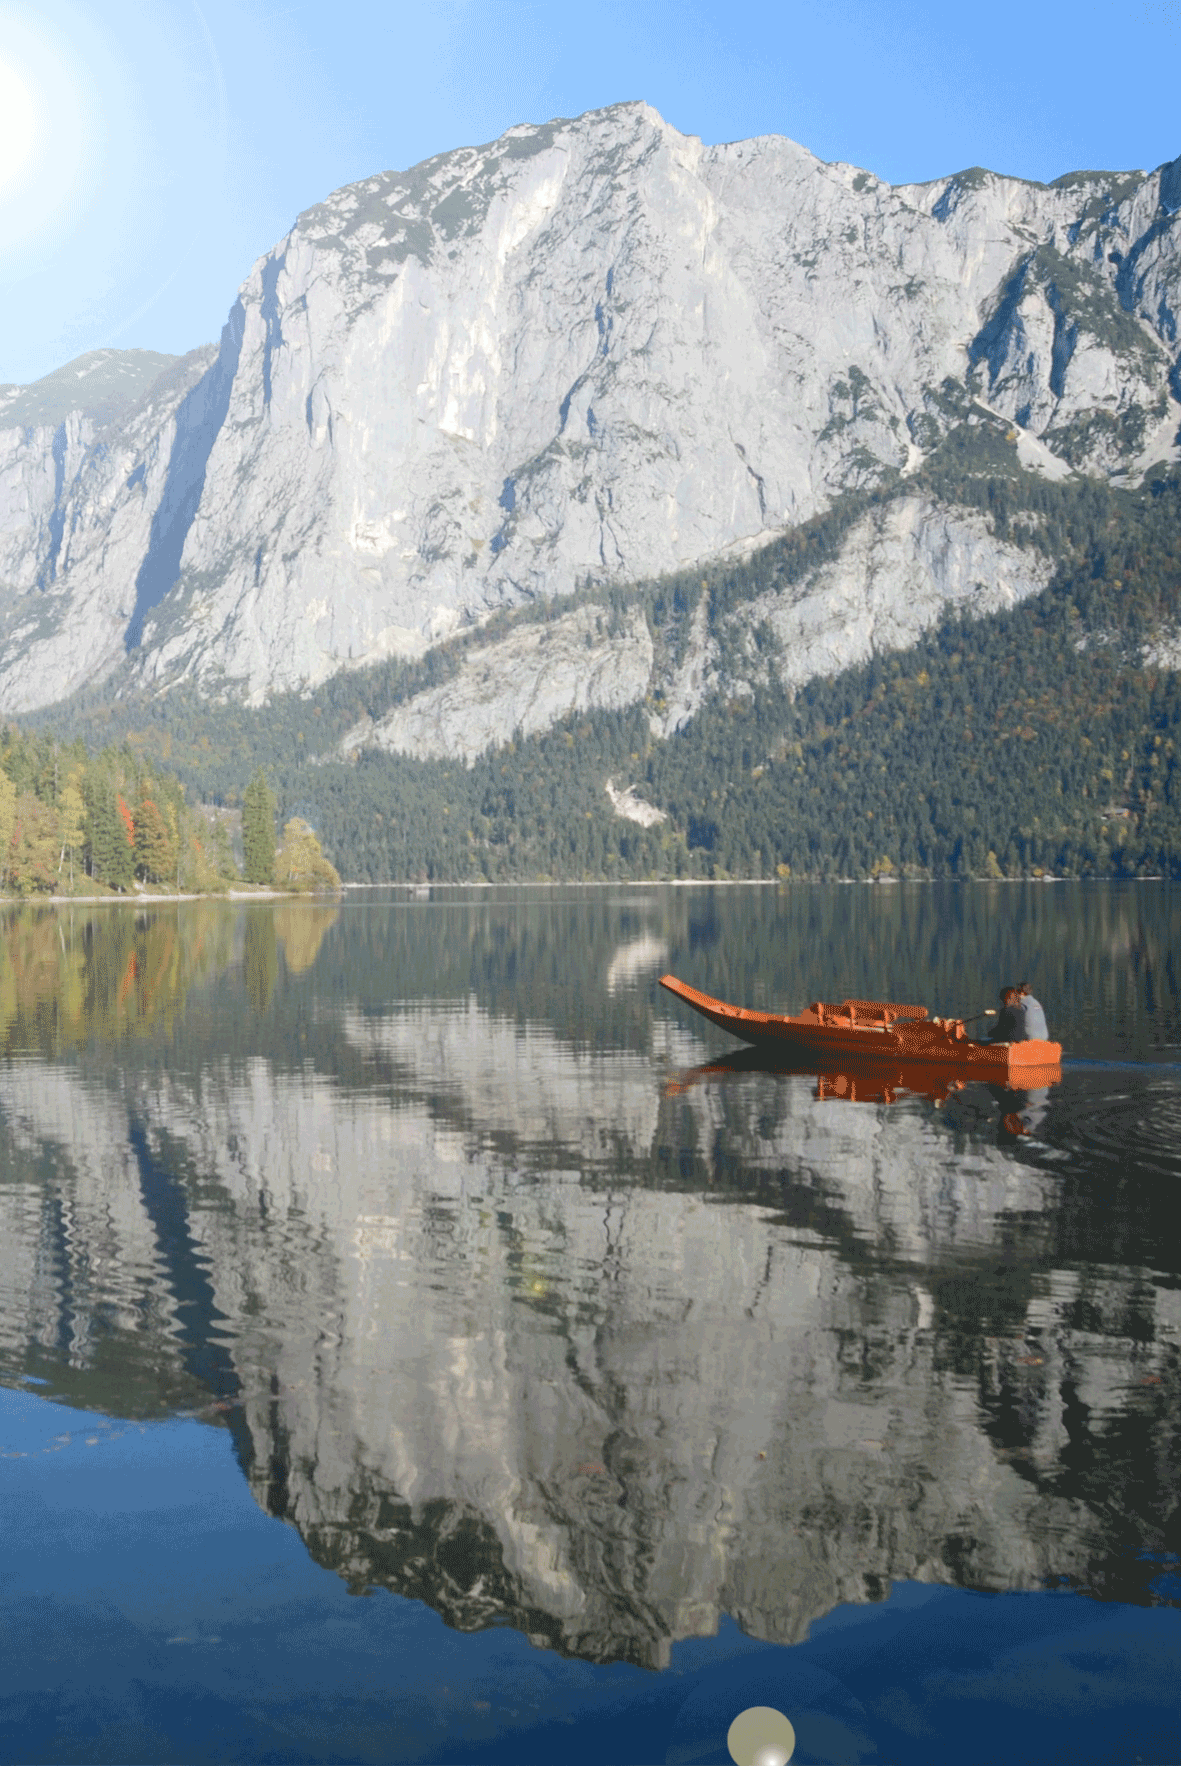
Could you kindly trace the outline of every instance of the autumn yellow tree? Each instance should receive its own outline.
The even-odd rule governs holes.
[[[155,801],[145,791],[140,797],[134,810],[134,853],[136,870],[148,881],[166,882],[174,873],[176,858],[176,847],[169,827]]]
[[[56,877],[56,864],[58,856],[58,818],[52,807],[41,801],[31,792],[24,792],[16,799],[13,831],[8,852],[9,875],[12,883],[22,893],[52,890]]]
[[[324,857],[315,833],[305,821],[297,817],[290,820],[285,826],[282,843],[275,857],[274,878],[279,887],[302,892],[340,890],[340,878],[334,866]]]
[[[76,767],[67,776],[58,797],[58,836],[60,847],[57,869],[59,877],[68,852],[70,862],[70,883],[73,887],[75,854],[81,852],[85,839],[85,804],[81,788],[82,769]]]
[[[15,785],[4,770],[0,768],[0,884],[7,883],[9,874],[12,842],[15,827],[17,795]]]

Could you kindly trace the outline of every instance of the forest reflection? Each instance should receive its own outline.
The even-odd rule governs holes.
[[[727,1612],[754,1635],[791,1643],[836,1602],[878,1600],[898,1577],[993,1590],[1063,1581],[1103,1599],[1169,1600],[1162,1573],[1181,1551],[1181,1266],[1173,1199],[1181,1165],[1181,1086],[1170,1064],[1066,1071],[1027,1134],[1004,1132],[1005,1105],[982,1087],[837,1091],[831,1076],[777,1073],[719,1051],[652,998],[654,973],[667,963],[742,999],[760,979],[791,997],[817,958],[813,913],[854,975],[866,925],[896,973],[924,942],[945,967],[917,984],[962,995],[979,970],[1014,966],[1027,934],[1005,919],[992,946],[963,936],[972,903],[951,899],[941,939],[927,903],[798,904],[714,893],[271,905],[11,915],[0,951],[6,1061],[0,1069],[0,1375],[86,1409],[149,1417],[186,1412],[228,1429],[254,1497],[355,1590],[377,1587],[426,1601],[461,1630],[506,1623],[564,1654],[662,1666],[674,1638],[711,1633]],[[1064,1043],[1115,1052],[1070,992],[1086,967],[1149,1047],[1170,1034],[1171,897],[1105,900],[1091,922],[1045,931],[1050,999]],[[1113,944],[1134,930],[1140,968],[1106,970]]]
[[[212,901],[157,907],[122,905],[65,908],[19,907],[0,915],[0,1049],[7,1054],[35,1049],[50,1056],[87,1042],[113,1040],[169,1030],[191,989],[213,982],[241,961],[250,1004],[260,1013],[270,1007],[281,950],[289,974],[300,975],[314,966],[324,936],[339,916],[337,906],[299,902],[265,903],[238,910]]]

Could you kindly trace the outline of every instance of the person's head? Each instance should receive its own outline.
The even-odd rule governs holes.
[[[1012,986],[1005,986],[1000,992],[1000,998],[1002,1005],[1007,1006],[1016,1004],[1019,998],[1019,994],[1018,989]]]
[[[1018,984],[1017,991],[1020,996],[1026,996],[1031,995],[1032,991],[1030,981],[1023,981]]]

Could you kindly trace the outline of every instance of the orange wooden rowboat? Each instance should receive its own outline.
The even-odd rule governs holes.
[[[788,1054],[790,1050],[860,1062],[886,1059],[949,1067],[978,1079],[1029,1087],[1057,1082],[1062,1051],[1060,1043],[1038,1040],[1018,1042],[978,1042],[967,1035],[963,1019],[929,1018],[925,1007],[877,1001],[846,1000],[838,1004],[816,1002],[796,1015],[772,1014],[729,1005],[666,975],[659,984],[715,1025],[747,1043]]]

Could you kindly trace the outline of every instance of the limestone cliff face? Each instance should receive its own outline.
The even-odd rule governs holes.
[[[823,509],[837,492],[906,473],[973,399],[1013,425],[1031,469],[1133,474],[1177,452],[1177,312],[1181,304],[1181,185],[1176,162],[1148,175],[1077,174],[1045,188],[977,171],[926,186],[893,188],[777,137],[708,148],[639,103],[507,133],[503,139],[351,185],[307,213],[244,282],[218,349],[172,367],[139,406],[98,426],[83,417],[0,433],[0,704],[9,712],[54,702],[84,683],[125,676],[162,684],[182,676],[258,699],[388,655],[413,655],[500,606],[566,594],[587,577],[632,581],[757,543]],[[883,529],[881,581],[907,579],[913,535]],[[793,671],[804,676],[841,647],[803,636]],[[1010,566],[986,547],[976,578],[991,594]],[[396,739],[432,752],[428,711]],[[903,585],[879,614],[909,630]],[[832,585],[839,624],[847,580]]]
[[[6,587],[0,605],[0,698],[6,711],[17,712],[61,699],[82,687],[102,681],[123,664],[140,593],[174,575],[202,485],[201,440],[204,425],[218,410],[220,360],[212,349],[193,353],[165,372],[134,405],[103,425],[87,410],[77,411],[58,424],[0,429],[0,579]]]

